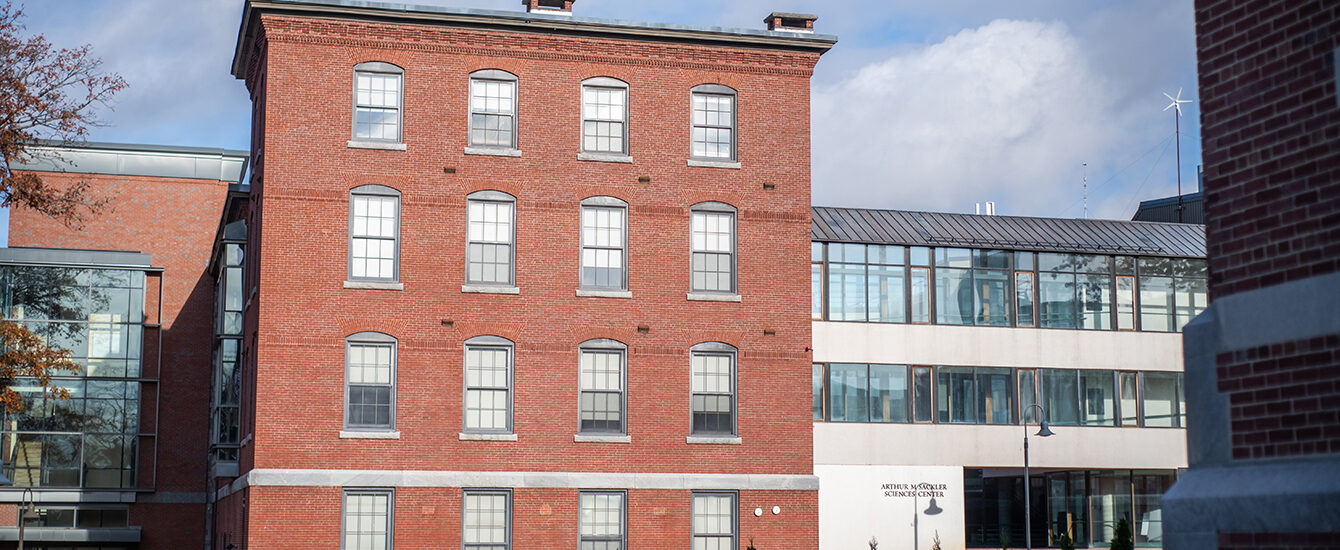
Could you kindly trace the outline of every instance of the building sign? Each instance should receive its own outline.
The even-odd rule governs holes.
[[[944,498],[948,489],[947,484],[940,484],[922,482],[918,483],[888,483],[882,484],[881,489],[885,498]]]

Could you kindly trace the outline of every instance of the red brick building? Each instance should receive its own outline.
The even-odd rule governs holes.
[[[39,387],[20,379],[13,387],[30,398],[25,412],[3,415],[3,473],[14,485],[0,490],[0,541],[18,541],[15,504],[31,499],[35,507],[23,533],[26,548],[177,549],[203,546],[207,497],[204,461],[210,442],[209,408],[202,403],[209,387],[215,289],[206,272],[219,223],[219,205],[244,172],[247,152],[178,147],[83,144],[75,148],[51,143],[35,148],[39,155],[14,169],[43,171],[48,182],[58,186],[84,179],[98,198],[110,199],[109,206],[74,229],[23,207],[10,210],[9,248],[0,249],[0,273],[5,319],[22,323],[53,343],[69,350],[84,369],[75,375],[57,377],[52,384],[70,390],[71,400],[60,403],[41,399]]]
[[[1190,470],[1165,498],[1170,548],[1277,549],[1340,548],[1340,313],[1340,124],[1340,5],[1333,1],[1197,0],[1196,5],[1206,214],[1212,307],[1186,329]]]
[[[226,228],[246,229],[240,362],[240,435],[235,472],[218,448],[210,541],[214,548],[562,548],[816,548],[818,480],[812,474],[806,270],[810,207],[809,81],[814,66],[837,39],[813,33],[813,16],[773,13],[765,30],[717,29],[590,19],[571,15],[572,2],[531,1],[524,12],[404,7],[337,0],[251,0],[245,10],[233,69],[255,102],[250,192],[227,208]]]

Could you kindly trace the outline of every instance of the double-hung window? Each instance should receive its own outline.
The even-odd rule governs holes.
[[[691,291],[696,292],[727,293],[732,294],[736,292],[735,259],[736,242],[735,209],[727,204],[710,202],[694,205],[691,212]]]
[[[704,84],[693,88],[691,92],[692,126],[692,158],[716,161],[734,161],[736,157],[736,91],[728,87],[712,84]]]
[[[467,196],[468,221],[467,236],[467,265],[466,280],[467,284],[501,286],[514,286],[515,198],[508,194],[496,191],[478,191]]]
[[[389,335],[373,332],[362,332],[346,338],[346,404],[345,427],[352,430],[393,430],[395,423],[395,382],[396,340]]]
[[[393,542],[393,522],[394,492],[390,489],[345,489],[343,495],[342,532],[342,550],[391,550]]]
[[[517,135],[517,106],[518,78],[514,75],[501,70],[489,69],[473,72],[470,76],[470,93],[469,146],[474,147],[492,148],[514,150],[518,148]]]
[[[348,258],[348,276],[351,281],[394,282],[398,280],[398,259],[401,200],[399,192],[391,188],[378,185],[365,185],[350,190],[350,220]]]
[[[511,492],[506,490],[488,490],[466,489],[463,493],[461,541],[463,550],[511,550]]]
[[[624,422],[626,375],[626,345],[613,340],[601,339],[584,342],[580,347],[579,375],[580,383],[580,432],[587,433],[624,434],[626,428]]]
[[[627,290],[626,250],[627,222],[627,202],[611,197],[593,197],[581,201],[581,287],[586,289],[607,290]]]
[[[579,550],[622,550],[625,546],[625,509],[626,494],[622,492],[584,492],[579,493],[579,509],[580,531]]]
[[[709,342],[694,346],[691,350],[691,410],[692,422],[691,433],[695,435],[734,435],[736,427],[735,401],[736,397],[735,390],[736,386],[735,365],[737,355],[735,347],[723,343]]]
[[[628,84],[622,81],[605,77],[599,77],[586,80],[582,84],[582,151],[588,153],[599,153],[617,155],[628,155]]]
[[[396,143],[402,141],[402,130],[403,70],[395,65],[379,62],[358,63],[354,68],[354,88],[353,125],[352,132],[354,141],[371,141]]]
[[[732,492],[705,492],[701,493],[695,492],[692,496],[692,533],[694,550],[729,550],[738,548],[736,540],[737,507],[736,503],[737,495]]]
[[[466,340],[465,345],[464,431],[470,433],[512,433],[512,381],[514,344],[510,341],[496,336],[481,336]]]

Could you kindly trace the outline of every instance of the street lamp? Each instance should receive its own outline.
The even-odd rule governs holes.
[[[1029,473],[1029,465],[1027,419],[1026,415],[1021,417],[1024,430],[1023,448],[1024,466],[1025,526],[1026,549],[1031,550],[1031,506],[1030,491],[1031,481]],[[1035,435],[1042,437],[1047,437],[1055,435],[1049,428],[1045,410],[1041,405],[1035,403],[1024,409],[1031,412],[1032,408],[1038,408],[1039,430]]]
[[[927,515],[939,515],[943,510],[936,505],[934,497],[931,498],[930,506],[924,511],[920,510],[919,503],[919,494],[921,490],[920,483],[914,486],[914,543],[913,550],[919,550],[919,517],[923,512]]]
[[[21,512],[18,523],[18,550],[23,550],[24,546],[24,530],[26,521],[30,519],[36,519],[39,517],[34,508],[34,495],[31,488],[25,488],[24,491],[21,504],[19,509]]]

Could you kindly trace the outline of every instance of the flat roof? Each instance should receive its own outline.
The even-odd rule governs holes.
[[[0,265],[14,265],[60,267],[105,268],[136,269],[148,271],[158,271],[152,265],[152,255],[140,252],[24,247],[0,248]]]
[[[11,168],[19,170],[198,179],[238,182],[245,171],[249,160],[249,152],[218,148],[132,144],[100,142],[69,142],[40,140],[30,148],[38,154],[23,162],[14,163]]]
[[[822,54],[832,48],[838,39],[835,35],[790,31],[655,23],[533,12],[477,9],[357,0],[248,0],[245,7],[232,64],[232,72],[237,79],[245,78],[256,11],[336,18],[515,31],[586,35],[651,40],[706,43],[718,45],[808,51]]]
[[[1206,256],[1204,225],[1113,220],[1052,218],[824,207],[812,207],[812,241],[976,248],[991,248],[1055,252],[1201,258]]]

